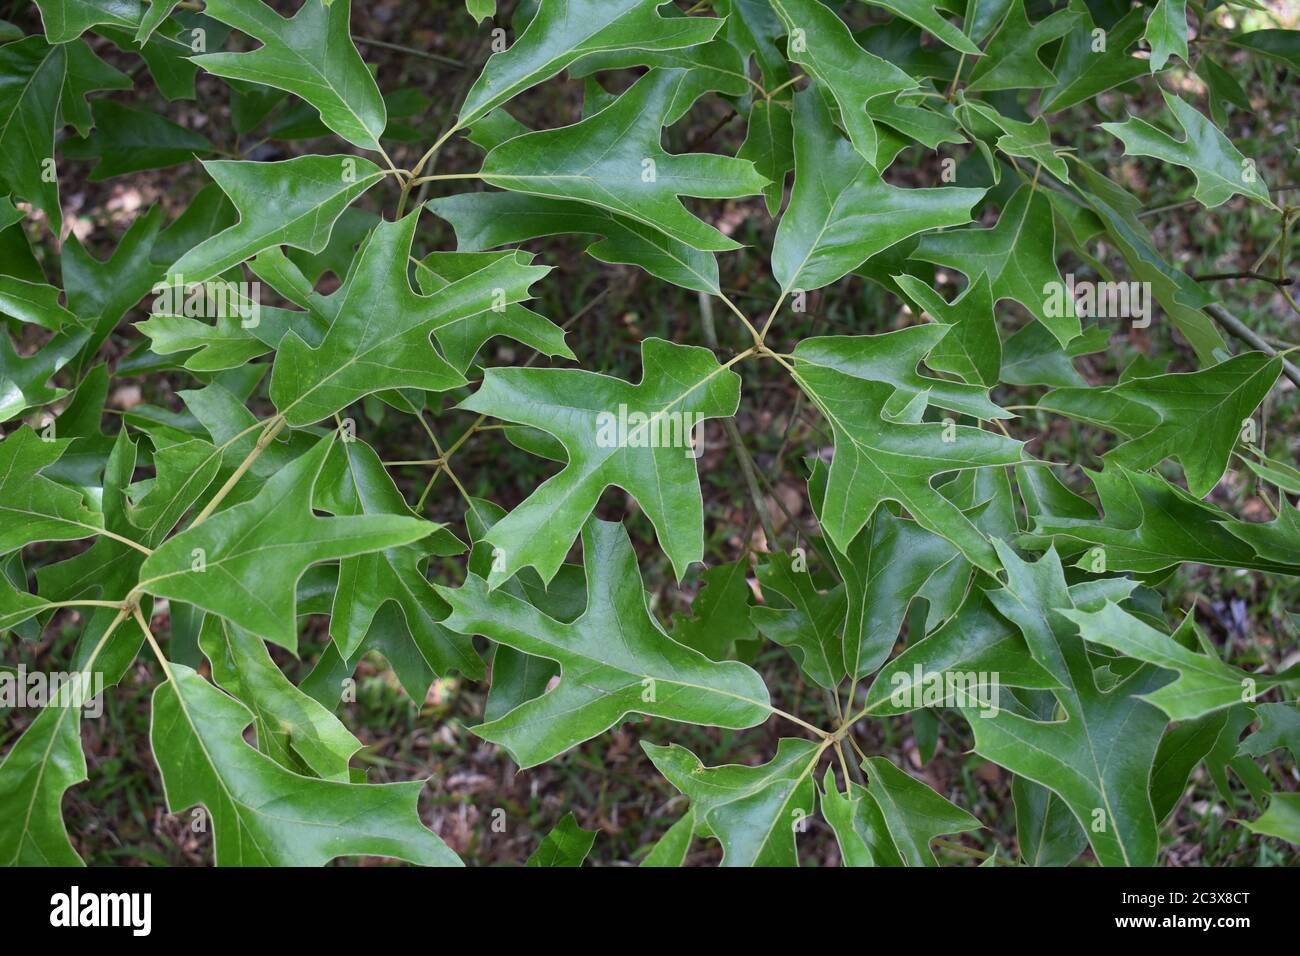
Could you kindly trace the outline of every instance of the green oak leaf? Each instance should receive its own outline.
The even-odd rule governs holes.
[[[496,146],[484,159],[480,176],[486,183],[513,191],[587,203],[642,223],[704,252],[736,249],[740,245],[689,212],[678,196],[719,199],[756,195],[767,185],[749,161],[707,153],[668,154],[661,145],[661,130],[682,86],[689,80],[689,70],[654,70],[640,79],[610,106],[572,126],[523,134]]]
[[[1293,71],[1300,72],[1300,31],[1292,29],[1282,29],[1275,28],[1256,30],[1246,33],[1234,34],[1224,38],[1226,43],[1260,54],[1288,67]]]
[[[893,277],[896,283],[918,304],[932,320],[948,327],[948,331],[931,349],[924,360],[933,370],[953,373],[970,385],[991,388],[998,384],[1002,363],[1003,351],[998,332],[990,280],[986,273],[970,283],[960,296],[949,304],[928,284],[911,275],[904,274]]]
[[[403,546],[428,536],[437,526],[412,517],[388,514],[317,518],[312,513],[312,492],[334,439],[320,439],[312,449],[266,480],[252,499],[217,512],[201,525],[190,527],[155,550],[140,569],[140,591],[189,603],[287,647],[295,647],[297,636],[295,585],[307,568],[315,563]]]
[[[380,610],[389,602],[397,606],[412,640],[438,676],[444,676],[454,669],[476,680],[484,675],[484,667],[470,640],[443,627],[438,621],[448,610],[422,570],[430,554],[430,544],[445,545],[449,542],[428,538],[420,542],[341,559],[330,619],[330,631],[344,659],[353,659],[374,625]],[[315,494],[316,506],[338,516],[369,515],[413,515],[373,448],[357,439],[335,444],[318,481]],[[442,533],[442,538],[450,540],[452,554],[463,548],[449,533]],[[440,546],[439,554],[449,550]]]
[[[597,72],[639,66],[686,71],[686,80],[676,89],[674,101],[665,114],[665,125],[670,126],[679,121],[703,94],[713,92],[732,97],[739,97],[752,89],[740,54],[732,45],[721,39],[694,46],[655,51],[628,48],[586,55],[569,67],[570,76],[579,78],[588,77]]]
[[[584,370],[497,368],[486,370],[481,387],[458,407],[541,430],[555,437],[569,453],[565,468],[539,486],[528,498],[488,532],[485,540],[500,553],[488,579],[494,588],[524,566],[534,566],[546,582],[553,577],[604,489],[613,483],[634,496],[651,521],[680,581],[690,563],[703,559],[703,509],[690,433],[699,421],[733,415],[739,403],[739,376],[721,365],[710,351],[647,337],[642,343],[642,382],[635,384]]]
[[[7,823],[0,830],[0,863],[6,866],[84,866],[83,862],[70,843],[62,815],[63,796],[68,789],[88,779],[80,732],[81,713],[78,707],[47,706],[42,708],[0,763],[0,813]]]
[[[1098,52],[1091,15],[1063,38],[1053,68],[1056,80],[1042,92],[1038,106],[1041,113],[1057,112],[1076,105],[1112,88],[1148,74],[1148,63],[1132,55],[1132,50],[1144,28],[1145,9],[1135,8],[1105,31],[1105,49]]]
[[[180,663],[169,664],[170,677],[154,692],[151,741],[171,813],[202,803],[212,820],[216,865],[320,866],[342,856],[384,856],[424,865],[461,866],[455,854],[419,821],[417,799],[424,782],[364,785],[307,777],[288,770],[244,741],[244,729],[256,720],[254,713]]]
[[[528,297],[529,287],[549,271],[549,267],[531,267],[531,254],[508,252],[486,257],[480,267],[428,296],[416,293],[410,286],[408,259],[418,217],[418,210],[395,222],[381,222],[364,242],[346,282],[335,294],[315,299],[315,310],[330,322],[323,338],[314,347],[292,330],[280,341],[269,395],[291,426],[317,422],[368,394],[393,387],[442,391],[464,384],[465,379],[434,350],[429,336],[439,327],[496,309],[502,310]]]
[[[1030,122],[1024,122],[1006,116],[990,105],[981,101],[967,99],[963,96],[957,111],[964,127],[987,139],[997,136],[995,143],[997,150],[1009,156],[1026,158],[1046,169],[1063,182],[1069,182],[1069,172],[1063,150],[1058,149],[1052,141],[1050,127],[1041,116]]]
[[[54,165],[54,139],[58,121],[58,111],[65,78],[67,58],[64,46],[48,44],[34,36],[0,46],[0,182],[44,212],[51,230],[57,234],[62,224],[57,178],[45,175]]]
[[[1005,419],[1013,416],[989,400],[987,388],[923,375],[917,369],[919,363],[951,334],[950,328],[936,323],[908,327],[894,331],[870,335],[820,336],[801,340],[794,353],[795,357],[810,366],[833,369],[859,380],[894,385],[895,393],[886,405],[886,412],[896,412],[923,395],[928,404],[983,420]]]
[[[959,562],[961,552],[944,538],[922,528],[915,522],[897,518],[884,507],[877,509],[869,522],[843,552],[831,545],[831,555],[844,582],[848,605],[843,652],[845,670],[851,678],[858,679],[875,672],[888,657],[896,641],[911,602],[923,593],[925,587]],[[965,574],[956,583],[963,587]]]
[[[90,337],[90,332],[78,329],[60,334],[31,355],[21,355],[16,351],[9,335],[0,330],[0,421],[8,421],[30,408],[43,406],[59,400],[67,394],[67,390],[47,384],[55,373],[77,357]]]
[[[252,711],[259,749],[285,768],[304,775],[345,782],[349,781],[348,762],[362,745],[329,710],[304,693],[286,677],[272,659],[262,639],[230,623],[210,615],[204,617],[198,643],[212,666],[213,680]]]
[[[975,734],[975,751],[1015,773],[1048,788],[1065,800],[1088,836],[1096,856],[1103,865],[1154,865],[1159,845],[1155,816],[1148,788],[1154,758],[1167,721],[1161,712],[1135,695],[1154,689],[1151,669],[1136,670],[1104,692],[1098,686],[1085,644],[1063,612],[1074,608],[1058,556],[1051,550],[1036,563],[1023,562],[1006,543],[994,541],[1007,574],[1007,586],[987,593],[999,611],[1020,628],[1036,661],[1061,685],[1053,691],[1064,714],[1056,720],[1036,720],[1006,709],[986,710],[964,709]]]
[[[754,98],[748,116],[746,137],[737,153],[737,158],[753,162],[757,172],[769,181],[763,192],[768,215],[776,216],[783,202],[786,177],[795,165],[792,114],[790,107],[779,101]]]
[[[983,190],[954,188],[899,188],[886,183],[870,162],[835,130],[827,105],[815,84],[795,95],[795,183],[789,204],[777,231],[772,254],[772,271],[786,294],[796,289],[808,291],[834,283],[883,250],[922,231],[971,222],[971,208],[982,198]]]
[[[849,780],[847,793],[841,794],[829,770],[823,785],[823,812],[835,833],[845,864],[851,866],[938,866],[929,843],[938,836],[978,829],[982,826],[977,819],[883,757],[869,757],[861,763],[869,778],[866,788]]]
[[[802,67],[838,105],[841,122],[854,147],[872,168],[884,168],[878,157],[880,137],[871,116],[874,101],[917,87],[917,81],[899,68],[862,48],[856,41],[846,23],[833,11],[818,0],[772,0],[772,8],[781,19],[787,33],[787,52],[791,60]]]
[[[1098,611],[1061,611],[1064,616],[1078,625],[1081,636],[1087,641],[1114,649],[1133,659],[1147,662],[1178,673],[1176,680],[1146,694],[1141,698],[1162,709],[1173,721],[1192,720],[1210,712],[1253,700],[1256,692],[1261,692],[1281,682],[1300,676],[1300,669],[1277,675],[1251,674],[1226,664],[1213,655],[1194,652],[1115,605],[1109,603]]]
[[[943,15],[951,9],[950,0],[863,0],[872,6],[880,7],[911,22],[958,52],[971,56],[982,56],[982,51],[965,34]]]
[[[497,0],[466,0],[466,9],[470,16],[474,18],[477,24],[481,24],[483,20],[493,18],[496,14],[497,4]]]
[[[1114,463],[1102,471],[1088,474],[1100,499],[1105,518],[1057,515],[1037,517],[1032,532],[1036,535],[1048,535],[1092,548],[1084,563],[1097,556],[1097,547],[1107,570],[1154,573],[1184,562],[1253,569],[1274,573],[1300,575],[1300,562],[1293,553],[1281,560],[1261,555],[1235,532],[1257,526],[1233,520],[1220,509],[1193,496],[1156,474],[1131,470]]]
[[[766,563],[758,567],[758,577],[767,605],[751,608],[750,619],[763,636],[787,648],[811,681],[833,692],[844,677],[846,652],[841,636],[845,628],[846,598],[844,586],[839,585],[828,591],[819,590],[808,571],[797,569],[790,555],[778,552],[770,555]],[[778,597],[789,607],[782,607],[773,597]]]
[[[559,682],[543,696],[523,703],[501,717],[473,728],[475,735],[503,746],[522,769],[538,765],[622,722],[629,714],[638,713],[677,721],[736,729],[758,725],[769,716],[768,691],[757,673],[738,661],[716,662],[671,640],[647,609],[643,585],[631,544],[622,525],[591,519],[583,529],[583,551],[587,585],[587,609],[571,624],[560,623],[502,588],[492,592],[483,578],[471,574],[460,589],[437,588],[453,610],[442,625],[464,634],[479,634],[524,653],[556,661],[560,666]]]
[[[1250,451],[1256,458],[1248,458],[1238,455],[1242,462],[1260,479],[1274,485],[1281,490],[1289,494],[1300,495],[1300,469],[1289,463],[1266,455],[1257,448],[1251,446]]]
[[[77,316],[68,310],[59,302],[61,290],[48,284],[31,282],[12,276],[0,275],[0,312],[22,322],[36,325],[54,332],[61,331],[66,325],[75,327],[81,324]]]
[[[1070,34],[1086,18],[1086,9],[1082,3],[1072,0],[1068,7],[1054,12],[1033,24],[1028,20],[1024,0],[1013,0],[1005,17],[970,74],[970,81],[966,87],[967,92],[1046,87],[1055,83],[1057,78],[1044,64],[1040,56],[1043,47]]]
[[[950,540],[972,564],[991,572],[998,568],[997,558],[988,540],[961,510],[930,484],[938,474],[991,465],[1012,464],[1022,459],[1022,443],[969,426],[892,420],[883,415],[895,389],[885,382],[858,379],[828,366],[800,362],[794,366],[794,379],[832,427],[836,449],[828,478],[822,524],[835,546],[845,551],[882,502],[890,499],[905,507],[919,525]]]
[[[103,515],[89,508],[81,492],[46,478],[41,472],[58,460],[71,444],[71,439],[45,439],[29,427],[22,427],[0,442],[0,547],[0,554],[6,554],[34,542],[76,540],[100,534],[104,529]]]
[[[1188,32],[1186,0],[1159,0],[1148,18],[1143,38],[1150,46],[1150,72],[1155,73],[1163,69],[1171,56],[1178,55],[1186,64],[1189,60],[1188,47]]]
[[[496,336],[509,337],[544,355],[576,360],[576,356],[565,342],[565,332],[548,319],[518,303],[511,303],[503,309],[494,308],[438,325],[434,334],[450,365],[464,375],[485,343]],[[482,252],[435,252],[414,263],[416,282],[423,294],[432,295],[492,264],[500,256]]]
[[[569,200],[521,194],[522,193],[464,193],[427,202],[427,208],[452,224],[461,251],[472,252],[516,243],[539,237],[572,233],[602,236],[586,248],[585,252],[601,262],[636,265],[657,278],[692,290],[718,294],[721,290],[716,258],[712,252],[702,251],[641,222],[595,206]]]
[[[1049,330],[1063,347],[1081,334],[1081,327],[1072,302],[1064,293],[1065,285],[1055,261],[1056,234],[1051,203],[1043,192],[1030,185],[1022,185],[1002,209],[997,224],[987,229],[967,228],[923,237],[914,257],[960,270],[972,283],[985,274],[990,279],[995,300],[1012,299],[1023,305]],[[1059,308],[1048,308],[1053,301],[1051,289],[1058,289]]]
[[[547,834],[525,863],[525,867],[580,867],[590,851],[596,836],[596,832],[582,829],[573,813],[569,812]]]
[[[752,639],[755,635],[755,629],[750,619],[750,588],[747,581],[748,560],[740,560],[706,568],[701,575],[701,588],[692,602],[690,616],[675,616],[670,634],[676,642],[700,651],[713,660],[723,660],[736,643]]]
[[[691,800],[691,812],[701,835],[715,837],[723,847],[722,866],[797,866],[796,831],[800,822],[814,812],[817,791],[811,775],[825,747],[806,739],[782,738],[772,760],[760,766],[730,765],[706,767],[691,751],[677,745],[661,746],[642,741],[642,748],[668,781]]]
[[[783,34],[782,22],[773,11],[769,0],[714,0],[712,5],[718,14],[726,17],[721,36],[729,43],[738,49],[748,62],[752,57],[758,66],[765,86],[772,89],[790,77],[790,69],[784,55],[778,47]]]
[[[332,228],[351,202],[383,178],[382,170],[362,157],[341,156],[303,156],[278,162],[210,161],[202,164],[239,211],[239,222],[189,249],[167,269],[169,275],[180,275],[186,283],[202,282],[271,247],[284,244],[316,254],[326,249]]]
[[[1202,364],[1214,364],[1230,351],[1216,325],[1203,310],[1214,298],[1183,270],[1170,263],[1158,249],[1151,234],[1139,217],[1142,207],[1138,199],[1086,164],[1076,164],[1076,182],[1084,186],[1080,192],[1087,205],[1105,227],[1105,234],[1121,253],[1133,279],[1150,283],[1151,294],[1193,347]]]
[[[1296,845],[1300,845],[1300,793],[1275,792],[1270,795],[1267,810],[1255,820],[1245,822],[1245,826],[1254,833],[1266,836],[1278,837]]]
[[[96,121],[92,114],[92,106],[88,101],[89,93],[105,90],[122,90],[133,89],[131,78],[99,57],[84,39],[65,44],[67,62],[63,88],[59,104],[63,122],[74,127],[80,136],[87,136]],[[95,100],[101,104],[107,101]]]
[[[1280,503],[1278,515],[1272,521],[1265,523],[1256,523],[1236,521],[1221,521],[1220,525],[1225,528],[1234,536],[1250,545],[1260,559],[1292,566],[1290,573],[1295,573],[1295,565],[1300,562],[1300,509],[1283,499]]]
[[[1286,748],[1291,754],[1292,760],[1296,760],[1300,746],[1300,707],[1282,703],[1257,704],[1255,711],[1260,723],[1259,728],[1244,740],[1239,747],[1239,754],[1260,757],[1280,748]]]
[[[1180,140],[1141,119],[1133,117],[1122,123],[1101,123],[1101,127],[1122,141],[1127,155],[1147,156],[1190,169],[1196,178],[1195,199],[1208,208],[1214,208],[1237,194],[1256,200],[1273,209],[1277,209],[1252,161],[1247,159],[1219,129],[1193,107],[1175,95],[1162,90],[1165,102],[1185,136]]]
[[[590,54],[637,50],[649,53],[693,47],[710,41],[722,26],[721,19],[661,16],[659,10],[667,0],[543,0],[536,15],[513,46],[492,56],[466,96],[457,121],[458,127],[467,127],[518,94],[554,76]],[[624,65],[650,65],[651,60],[623,55]]]
[[[263,45],[246,53],[210,53],[193,57],[193,62],[214,75],[274,87],[298,95],[318,110],[323,123],[342,138],[363,149],[380,150],[379,140],[387,124],[387,112],[376,82],[352,42],[349,28],[350,0],[334,0],[330,4],[304,3],[292,17],[285,19],[260,0],[206,0],[203,13],[252,37]]]
[[[1129,438],[1105,454],[1105,460],[1134,469],[1152,468],[1167,458],[1177,458],[1183,466],[1189,490],[1197,497],[1205,497],[1222,478],[1246,421],[1261,403],[1281,374],[1282,359],[1251,351],[1199,371],[1134,378],[1107,388],[1070,388],[1054,390],[1038,401],[1041,408],[1093,423]]]
[[[93,137],[63,143],[63,153],[71,158],[97,161],[89,177],[90,181],[98,181],[135,172],[183,164],[195,158],[196,154],[209,154],[213,147],[208,139],[153,112],[132,109],[112,101],[97,100],[92,107],[95,129]]]
[[[63,44],[76,39],[90,27],[105,25],[134,28],[142,15],[139,0],[37,0],[46,37],[50,43]]]

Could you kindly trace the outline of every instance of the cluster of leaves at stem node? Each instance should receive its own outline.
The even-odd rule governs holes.
[[[1280,289],[1295,215],[1228,135],[1227,104],[1243,105],[1227,50],[1247,51],[1244,68],[1300,73],[1300,31],[1229,28],[1198,0],[1143,4],[976,0],[532,0],[465,4],[492,47],[483,64],[438,65],[440,90],[464,90],[439,124],[412,121],[411,90],[389,90],[358,48],[349,0],[306,0],[290,15],[259,0],[39,0],[0,30],[0,635],[22,646],[58,623],[76,625],[65,669],[95,678],[58,706],[41,707],[0,759],[0,863],[79,864],[60,811],[65,792],[86,780],[81,703],[120,682],[139,654],[156,660],[150,741],[171,813],[204,808],[218,864],[319,864],[350,855],[450,866],[462,861],[418,816],[419,781],[373,784],[352,761],[362,744],[336,715],[360,657],[376,651],[417,703],[437,678],[491,683],[484,714],[469,730],[528,769],[631,721],[652,764],[681,796],[643,863],[679,866],[699,841],[717,841],[723,865],[794,865],[807,818],[822,817],[848,866],[936,865],[935,840],[988,825],[883,755],[860,751],[860,728],[904,714],[968,723],[977,757],[1004,767],[1015,800],[1017,863],[1151,865],[1190,775],[1203,764],[1227,796],[1230,769],[1253,793],[1255,833],[1300,842],[1300,796],[1258,768],[1258,756],[1295,762],[1297,671],[1246,670],[1224,660],[1188,614],[1172,624],[1160,588],[1185,563],[1277,576],[1300,575],[1300,470],[1263,450],[1256,411],[1297,375],[1284,351],[1223,326],[1217,298],[1159,251],[1137,198],[1063,137],[1077,111],[1159,90],[1147,115],[1098,125],[1130,162],[1160,162],[1190,191],[1193,214],[1235,198],[1281,220]],[[803,469],[812,531],[706,569],[692,609],[667,625],[648,602],[640,565],[657,548],[680,583],[705,561],[706,516],[691,434],[731,423],[758,375],[777,376],[827,442]],[[596,274],[643,274],[640,296],[678,287],[693,310],[678,341],[643,337],[638,381],[579,364],[587,340],[527,305],[557,281],[539,238],[579,235]],[[1125,332],[1119,320],[1053,297],[1065,258],[1149,290],[1183,371],[1138,361],[1113,381],[1086,380],[1075,362]],[[107,260],[90,255],[63,205],[79,174],[94,181],[176,167],[209,182],[189,198],[138,213]],[[455,456],[490,427],[521,450],[552,461],[551,474],[510,510],[467,492]],[[862,309],[844,334],[810,334],[812,294],[856,279],[908,307],[906,326],[876,333]],[[709,766],[670,738],[671,721],[742,733],[772,721],[782,735],[763,764]],[[835,705],[834,721],[788,711],[754,663],[768,641]],[[1078,422],[1107,436],[1099,461],[1049,461],[1030,443],[1053,421]],[[232,109],[198,131],[164,116],[155,104],[190,99],[214,77],[226,85]],[[1209,500],[1228,474],[1273,488],[1273,521],[1249,521]],[[569,814],[527,863],[580,865],[594,840]],[[585,82],[580,118],[552,129],[532,116],[537,88],[564,89],[567,78]],[[276,662],[297,654],[307,615],[328,617],[327,645],[297,685]],[[411,432],[430,452],[418,482],[366,437]],[[754,522],[772,530],[745,437],[731,427],[729,452],[753,485]],[[621,489],[649,521],[625,525],[592,515],[608,488]],[[721,276],[767,272],[771,300],[738,305]],[[723,109],[737,148],[714,153],[698,122]],[[110,415],[106,398],[127,379],[144,385],[147,401]],[[427,521],[432,495],[464,502],[464,525]],[[611,441],[607,417],[632,410]]]

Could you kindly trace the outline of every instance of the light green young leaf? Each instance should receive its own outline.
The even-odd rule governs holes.
[[[484,19],[493,18],[496,14],[497,4],[497,0],[466,0],[466,7],[468,14],[475,19],[476,23],[481,24]]]
[[[437,588],[453,610],[442,625],[464,634],[479,634],[528,654],[556,661],[560,666],[559,683],[543,696],[523,703],[500,718],[472,728],[476,735],[504,747],[522,769],[538,765],[622,722],[632,712],[678,721],[737,729],[758,725],[769,716],[768,691],[757,673],[738,661],[716,662],[671,640],[648,610],[634,551],[622,525],[592,519],[583,528],[583,550],[587,584],[587,609],[571,624],[563,624],[503,589],[491,591],[483,578],[471,574],[461,589]]]
[[[703,509],[690,433],[700,421],[733,415],[739,403],[739,376],[721,365],[709,350],[648,338],[642,342],[642,381],[637,384],[583,370],[504,368],[486,370],[480,390],[461,403],[461,408],[543,430],[560,441],[569,454],[566,466],[489,531],[486,540],[500,552],[488,579],[494,588],[525,566],[536,567],[545,582],[553,577],[604,489],[614,483],[635,497],[651,521],[680,581],[690,563],[703,559]]]
[[[328,4],[305,2],[291,18],[283,18],[260,0],[206,0],[204,13],[258,40],[263,46],[246,53],[211,53],[193,57],[193,62],[214,75],[275,87],[300,96],[318,110],[323,123],[342,138],[363,149],[381,150],[379,140],[387,124],[386,108],[376,82],[352,42],[349,28],[350,0],[335,0]]]
[[[517,41],[508,49],[492,56],[467,95],[456,125],[465,128],[523,91],[554,76],[588,54],[627,50],[662,51],[692,47],[710,41],[723,24],[719,19],[662,16],[659,11],[667,0],[543,0],[537,13]],[[648,59],[637,59],[636,65],[649,65]]]
[[[420,822],[416,804],[423,781],[378,785],[359,785],[303,776],[286,769],[245,742],[243,732],[256,718],[246,707],[220,691],[183,664],[170,663],[171,676],[154,693],[151,743],[162,777],[168,807],[173,814],[202,803],[212,820],[216,865],[320,866],[342,856],[383,856],[431,866],[461,866],[455,854]]]
[[[484,158],[481,175],[486,183],[513,191],[587,203],[650,226],[677,240],[704,251],[727,251],[740,245],[690,213],[678,197],[733,198],[759,194],[767,184],[750,162],[708,153],[668,154],[661,145],[662,127],[690,73],[680,70],[654,70],[602,111],[572,126],[523,134],[498,145]]]

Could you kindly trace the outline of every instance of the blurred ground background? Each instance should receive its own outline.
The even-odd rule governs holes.
[[[589,860],[608,865],[635,863],[679,815],[685,802],[651,767],[637,741],[687,745],[707,764],[765,762],[784,728],[777,722],[739,734],[637,720],[527,773],[467,731],[483,712],[486,687],[455,679],[437,682],[418,706],[403,694],[381,658],[361,665],[358,700],[344,708],[343,719],[367,746],[358,759],[376,782],[430,777],[422,807],[427,822],[471,865],[521,863],[567,811],[599,833]],[[123,685],[107,695],[105,718],[83,723],[90,782],[71,791],[64,804],[73,844],[90,864],[207,864],[212,856],[207,836],[190,833],[188,813],[168,815],[148,745],[149,696],[157,681],[156,666],[142,656]],[[569,342],[584,367],[637,380],[640,339],[650,335],[703,345],[697,298],[629,268],[605,266],[580,254],[584,241],[557,239],[532,244],[555,269],[534,307],[560,324],[572,320]],[[382,0],[354,5],[353,31],[383,90],[418,90],[419,111],[403,119],[417,137],[389,151],[399,166],[410,165],[445,127],[486,54],[489,23],[477,30],[458,0],[413,5]],[[1248,669],[1280,668],[1298,660],[1300,639],[1286,612],[1300,610],[1300,581],[1187,566],[1164,587],[1170,621],[1190,609],[1228,660]],[[967,752],[971,735],[959,717],[941,713],[936,754],[922,763],[911,718],[862,724],[858,739],[866,753],[885,753],[979,818],[987,827],[938,852],[945,864],[973,864],[990,852],[1014,859],[1014,812],[1007,773]],[[765,477],[781,549],[815,534],[803,491],[803,458],[828,452],[829,435],[774,363],[746,363],[739,429]],[[93,254],[108,255],[131,220],[156,202],[173,218],[207,181],[197,164],[91,183],[85,162],[60,163],[65,214]],[[1179,204],[1190,196],[1191,174],[1153,161],[1121,157],[1119,143],[1095,126],[1133,113],[1153,119],[1163,110],[1154,83],[1147,80],[1052,118],[1055,141],[1103,168],[1152,208]],[[1270,184],[1300,183],[1295,74],[1223,46],[1214,54],[1248,93],[1252,110],[1229,110],[1228,133]],[[1173,865],[1295,865],[1297,849],[1280,840],[1255,837],[1233,819],[1258,815],[1245,796],[1228,806],[1200,771],[1166,830],[1161,862]],[[1212,211],[1186,203],[1146,219],[1162,251],[1191,273],[1247,270],[1279,232],[1278,218],[1238,199]],[[707,561],[724,563],[766,547],[722,429],[710,422],[700,469],[706,509]],[[199,73],[197,101],[167,102],[140,71],[137,91],[112,96],[199,131],[230,152],[268,160],[339,146],[338,142],[238,140],[230,133],[228,87]],[[918,321],[878,287],[852,277],[810,297],[808,315],[781,317],[779,351],[813,334],[882,332]],[[724,287],[747,312],[765,315],[778,292],[765,266],[775,224],[757,201],[695,206],[749,249],[721,257]],[[456,471],[472,493],[513,507],[552,470],[490,431],[476,435],[457,456]],[[1110,349],[1077,363],[1090,382],[1106,385],[1139,356],[1177,371],[1196,367],[1191,353],[1159,314],[1147,330],[1117,326]],[[1011,427],[1042,458],[1070,464],[1074,486],[1115,438],[1075,423],[1030,415]],[[1232,281],[1216,287],[1228,307],[1271,342],[1300,343],[1300,319],[1270,285]],[[628,519],[656,613],[665,621],[686,609],[698,586],[698,568],[679,589],[644,517]],[[724,101],[712,97],[666,134],[669,148],[736,152],[745,126]],[[779,647],[769,646],[756,660],[779,706],[824,724],[826,704]],[[521,97],[511,111],[537,128],[568,124],[581,116],[582,82],[557,80]],[[1295,462],[1300,450],[1300,399],[1284,379],[1267,401],[1265,446],[1273,456]],[[366,436],[390,460],[435,456],[413,418],[391,414],[366,424]],[[71,614],[49,627],[40,643],[5,646],[0,661],[55,670],[68,659],[77,625]],[[174,391],[194,384],[187,375],[118,378],[110,402],[120,409],[142,402],[180,409]],[[1212,499],[1247,520],[1268,520],[1254,482],[1241,470],[1229,472]],[[941,154],[915,147],[904,152],[887,176],[897,184],[937,184]],[[799,844],[805,865],[833,864],[839,855],[828,828],[814,820]],[[427,500],[427,516],[462,529],[462,500],[444,478]],[[274,651],[291,678],[305,676],[325,637],[323,621],[311,620],[299,661]],[[482,153],[460,138],[444,149],[437,171],[473,171]],[[426,213],[417,241],[427,249],[455,248],[449,228]],[[1246,12],[1252,26],[1300,26],[1296,4],[1273,0],[1273,18]],[[523,361],[522,348],[498,339],[481,357],[489,365]],[[435,425],[451,441],[474,421],[469,413],[446,411]],[[1274,760],[1261,763],[1280,789],[1297,789],[1297,769]],[[1207,93],[1198,78],[1180,73],[1179,92],[1205,111]],[[429,477],[427,468],[394,472],[413,502]],[[0,751],[20,733],[30,716],[18,713],[0,720]],[[371,208],[391,214],[397,194],[391,183],[364,198]],[[33,6],[17,2],[4,16],[31,31],[39,29]],[[611,489],[598,512],[617,519],[636,506]],[[139,340],[125,326],[102,353],[111,362]],[[719,312],[721,348],[744,347],[745,336]],[[1000,389],[993,398],[1003,404],[1028,403],[1043,390]],[[957,149],[961,180],[979,181],[981,161]],[[881,22],[881,11],[849,3],[855,27]],[[697,843],[689,863],[717,862],[717,844]],[[137,61],[96,40],[101,55],[124,69]],[[1005,302],[998,315],[1009,330],[1027,319]],[[506,833],[486,826],[495,807],[507,811]],[[1065,257],[1061,270],[1090,276],[1087,264]],[[632,73],[602,78],[613,92],[629,84]],[[503,0],[503,25],[515,3]],[[1300,203],[1300,189],[1280,199]]]

